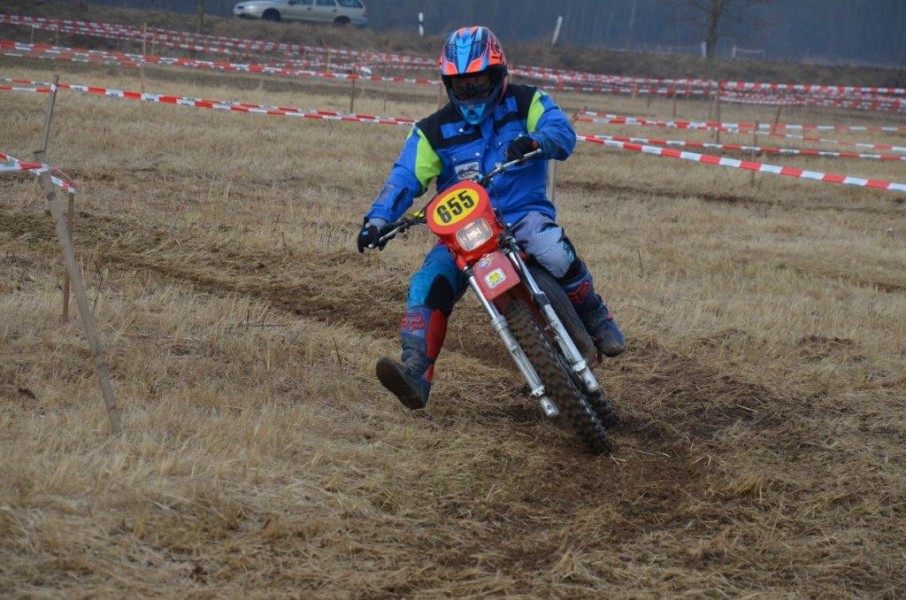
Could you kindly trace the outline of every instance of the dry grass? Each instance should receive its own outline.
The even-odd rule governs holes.
[[[906,591],[906,562],[901,531],[906,513],[906,379],[906,233],[903,195],[751,174],[584,146],[557,173],[561,220],[591,266],[630,340],[630,350],[603,369],[604,383],[624,417],[613,458],[590,459],[569,434],[540,419],[471,299],[456,308],[430,408],[412,415],[380,388],[371,371],[378,356],[396,353],[396,328],[408,278],[431,241],[422,230],[374,255],[357,255],[352,239],[405,134],[404,128],[239,115],[62,93],[58,101],[50,157],[82,182],[76,229],[77,245],[123,411],[124,436],[112,440],[79,322],[59,324],[61,264],[50,219],[35,183],[25,176],[0,179],[0,589],[13,596],[374,597],[902,597]],[[348,87],[308,83],[274,85],[250,78],[155,71],[148,91],[316,108],[348,109]],[[26,157],[42,140],[43,98],[5,93],[0,98],[3,151]],[[136,75],[103,68],[3,60],[4,75],[46,80],[58,68],[64,81],[136,90]],[[365,85],[356,111],[419,117],[435,106],[436,92]],[[900,181],[906,179],[900,164],[769,158],[765,161]],[[562,95],[562,106],[667,117],[669,102]],[[871,117],[802,112],[785,115],[787,121],[866,122]],[[774,111],[725,108],[724,119],[771,121]],[[705,118],[708,106],[681,101],[678,118]]]

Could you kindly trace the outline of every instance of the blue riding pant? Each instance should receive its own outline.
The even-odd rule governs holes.
[[[577,257],[575,250],[561,227],[548,217],[537,212],[530,212],[513,227],[513,235],[524,251],[566,287],[572,287],[573,279],[591,282],[591,277],[584,265]],[[462,296],[469,282],[456,265],[452,254],[443,244],[438,243],[428,252],[420,269],[414,273],[410,282],[407,298],[407,312],[422,307],[439,309],[448,317],[454,305]]]

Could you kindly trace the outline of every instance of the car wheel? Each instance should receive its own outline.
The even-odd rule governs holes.
[[[350,21],[351,20],[347,17],[343,16],[336,18],[333,23],[336,26],[343,27],[349,25]]]
[[[270,21],[278,22],[281,20],[280,13],[276,10],[272,9],[268,9],[262,14],[262,19]]]

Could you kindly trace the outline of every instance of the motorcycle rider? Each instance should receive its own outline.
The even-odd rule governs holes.
[[[435,178],[438,192],[464,179],[474,179],[503,162],[515,160],[538,148],[542,160],[532,159],[495,178],[491,194],[493,206],[526,252],[561,284],[601,354],[612,357],[626,349],[623,334],[595,289],[591,274],[556,220],[556,209],[546,195],[547,159],[566,160],[575,148],[576,136],[568,118],[549,96],[535,87],[508,83],[507,61],[497,37],[485,26],[462,27],[447,37],[438,63],[450,102],[414,126],[369,212],[357,237],[357,249],[382,248],[380,228],[400,217]],[[426,407],[436,360],[444,340],[449,315],[469,284],[446,247],[438,242],[426,255],[423,265],[411,278],[401,330],[402,360],[379,359],[375,371],[382,385],[411,410]]]

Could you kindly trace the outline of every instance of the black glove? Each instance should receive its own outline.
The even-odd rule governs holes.
[[[527,154],[540,148],[539,142],[535,139],[529,136],[522,136],[512,141],[506,149],[505,154],[507,160],[511,161],[523,158]]]
[[[387,242],[380,243],[381,232],[379,227],[369,221],[366,221],[357,237],[357,248],[360,253],[364,253],[365,249],[371,247],[376,247],[382,251]]]

